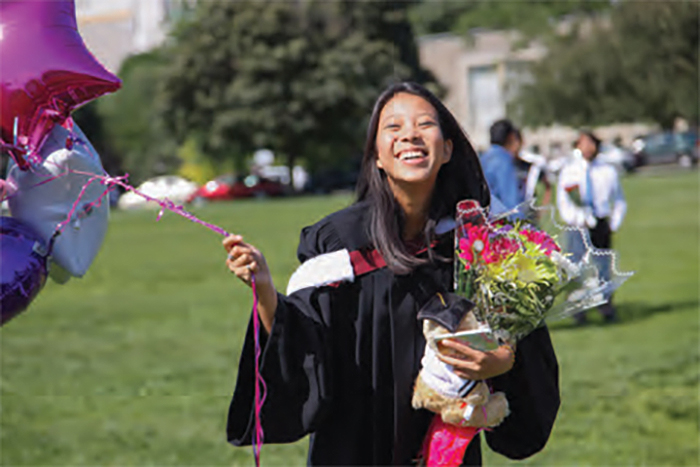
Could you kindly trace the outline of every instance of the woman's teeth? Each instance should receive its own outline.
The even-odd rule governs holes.
[[[420,158],[425,157],[424,153],[420,151],[412,151],[408,152],[402,152],[399,159],[403,161],[404,160],[408,160]]]

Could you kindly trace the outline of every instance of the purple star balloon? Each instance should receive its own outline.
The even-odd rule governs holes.
[[[23,171],[28,168],[27,157],[37,154],[46,137],[55,124],[64,122],[73,110],[105,93],[116,91],[121,85],[120,80],[101,65],[87,49],[77,29],[74,0],[28,1],[11,1],[1,0],[0,5],[0,114],[2,146],[9,151]]]

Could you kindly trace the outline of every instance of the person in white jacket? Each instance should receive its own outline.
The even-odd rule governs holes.
[[[612,165],[597,160],[601,142],[591,131],[581,131],[576,146],[575,156],[560,172],[557,189],[557,206],[561,219],[568,225],[588,229],[592,245],[597,248],[609,250],[612,246],[612,234],[618,230],[626,214],[626,203],[617,171]],[[585,252],[581,236],[576,232],[570,232],[568,239],[568,249],[577,262]],[[608,302],[599,308],[606,322],[617,320],[615,308],[612,304],[612,297],[608,297]],[[601,275],[606,279],[610,279],[610,264],[609,260],[599,265]],[[586,317],[583,312],[574,317],[580,323],[585,322]]]

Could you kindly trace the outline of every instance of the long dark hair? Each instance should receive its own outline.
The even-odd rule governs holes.
[[[421,259],[410,254],[402,238],[402,233],[405,222],[404,212],[396,200],[391,190],[384,171],[376,166],[376,140],[380,115],[384,107],[396,94],[405,93],[420,96],[431,104],[437,112],[440,128],[444,139],[453,141],[453,149],[450,161],[441,167],[436,180],[424,233],[424,242],[429,246],[435,236],[435,227],[438,220],[446,216],[454,217],[457,202],[464,199],[475,199],[484,207],[490,205],[490,193],[477,155],[462,129],[454,117],[435,95],[420,85],[412,82],[402,82],[391,85],[380,95],[375,104],[368,128],[362,164],[357,186],[357,202],[368,201],[370,209],[369,235],[391,270],[398,274],[407,274],[416,267],[434,259],[434,253],[429,248],[429,259]]]

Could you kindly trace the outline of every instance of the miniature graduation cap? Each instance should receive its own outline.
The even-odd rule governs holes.
[[[454,293],[436,293],[419,311],[417,317],[419,320],[424,319],[429,319],[439,324],[447,329],[451,332],[457,332],[459,324],[466,314],[475,307],[474,303]]]

